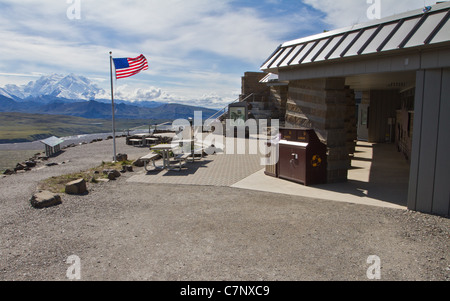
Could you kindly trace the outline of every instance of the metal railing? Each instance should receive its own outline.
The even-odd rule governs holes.
[[[229,105],[233,104],[237,102],[243,102],[254,95],[254,92],[243,99],[242,100],[239,98],[228,104],[210,117],[206,119],[205,125],[208,121],[211,121],[215,119],[219,119],[223,117],[226,113],[227,115]],[[222,111],[222,114],[218,116],[217,115],[221,113]]]

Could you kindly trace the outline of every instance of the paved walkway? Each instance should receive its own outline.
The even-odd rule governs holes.
[[[400,209],[406,209],[406,200],[408,187],[409,167],[405,159],[397,152],[393,144],[374,144],[359,142],[355,156],[352,162],[352,168],[349,172],[348,182],[342,183],[319,185],[311,187],[264,175],[264,166],[260,165],[261,155],[239,154],[217,154],[207,156],[201,160],[187,163],[188,168],[181,171],[161,171],[141,172],[127,180],[131,182],[158,184],[223,186],[299,196],[343,202],[347,202],[367,205]]]

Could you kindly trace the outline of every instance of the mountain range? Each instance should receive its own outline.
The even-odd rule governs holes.
[[[105,91],[84,77],[72,74],[66,76],[57,74],[51,74],[53,75],[43,76],[36,81],[32,81],[25,85],[19,86],[10,84],[0,89],[0,112],[14,112],[40,114],[61,115],[65,115],[81,117],[93,119],[108,119],[112,117],[112,111],[111,100],[104,99]],[[211,117],[216,111],[211,109],[174,103],[169,104],[164,102],[148,101],[131,102],[122,100],[115,100],[115,117],[119,119],[166,119],[164,120],[184,119],[194,116],[194,111],[202,111],[204,118]]]

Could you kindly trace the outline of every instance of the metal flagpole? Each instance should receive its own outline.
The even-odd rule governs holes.
[[[114,153],[113,158],[114,162],[117,162],[116,155],[116,143],[115,124],[115,116],[114,99],[113,80],[113,72],[112,63],[113,65],[112,51],[110,51],[110,64],[111,84],[111,91],[112,111],[112,121],[113,139],[113,143]]]

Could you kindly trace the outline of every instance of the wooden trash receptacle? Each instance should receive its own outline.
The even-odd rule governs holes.
[[[321,142],[313,129],[280,129],[281,137],[279,145],[279,150],[278,177],[284,179],[303,184],[306,186],[322,184],[326,183],[327,175],[327,146]]]

